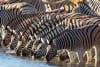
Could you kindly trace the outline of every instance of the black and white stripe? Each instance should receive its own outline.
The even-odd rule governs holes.
[[[52,46],[56,46],[57,49],[66,49],[70,51],[75,51],[79,53],[79,58],[81,63],[82,61],[83,53],[88,50],[91,49],[94,45],[98,45],[96,43],[97,38],[99,38],[100,32],[100,28],[99,24],[97,25],[89,25],[83,28],[70,30],[66,30],[63,32],[62,33],[62,34],[51,41],[51,46],[54,45]],[[49,54],[48,52],[47,56]]]

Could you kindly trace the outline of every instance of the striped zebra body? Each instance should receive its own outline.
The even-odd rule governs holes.
[[[52,24],[53,25],[59,26],[60,25],[70,26],[70,22],[71,22],[74,24],[76,21],[77,25],[78,25],[77,21],[81,21],[80,23],[80,26],[83,22],[82,22],[82,19],[89,20],[90,18],[93,18],[88,16],[88,17],[81,17],[81,16],[79,16],[77,17],[77,15],[76,16],[67,17],[70,16],[70,14],[68,16],[65,15],[66,16],[62,15],[62,16],[58,16],[58,18],[55,18],[55,19],[51,19],[51,21],[48,21],[55,24]],[[39,32],[38,31],[36,32],[37,34],[40,33],[44,31],[47,29],[47,31],[49,31],[49,29],[48,28],[50,28],[50,29],[54,27],[51,27],[51,24],[48,23],[45,23],[45,25],[43,24],[43,29],[42,29],[42,26],[40,26],[40,32]],[[88,24],[84,22],[84,24]],[[74,18],[71,18],[71,17],[74,17]],[[80,17],[80,18],[77,18]],[[77,19],[77,21],[76,20]],[[80,19],[78,20],[78,19]],[[67,22],[67,21],[69,21]],[[45,28],[47,28],[45,29]],[[72,14],[71,14],[72,15]],[[75,21],[75,22],[74,21]],[[49,25],[50,25],[50,26]],[[51,27],[51,28],[50,27]]]
[[[1,22],[0,27],[2,24],[5,28],[7,25],[8,24],[12,21],[10,20],[12,20],[20,15],[22,13],[17,9],[9,9],[7,10],[0,10],[1,15],[0,13]]]
[[[30,36],[32,36],[34,32],[34,30],[35,28],[34,27],[30,27],[32,24],[38,26],[39,23],[36,20],[30,18],[31,20],[34,20],[30,22],[34,22],[28,25],[27,25],[28,28],[22,30],[22,31],[19,31],[19,32],[22,32],[22,35],[20,35],[20,38],[23,38],[21,40],[22,41],[22,45],[21,45],[18,47],[17,53],[22,53],[23,54],[23,52],[20,51],[24,50],[24,48],[28,47],[26,45],[27,45],[27,42],[30,40]],[[24,41],[22,41],[24,39]],[[32,39],[31,39],[32,40]],[[26,46],[26,47],[25,46]],[[18,54],[19,55],[19,54]]]
[[[70,17],[66,17],[66,18],[61,21],[61,19],[59,23],[55,24],[57,26],[52,27],[50,26],[49,28],[49,24],[45,25],[43,25],[43,29],[41,25],[40,27],[40,30],[38,31],[36,31],[36,35],[42,37],[46,35],[47,33],[48,35],[50,31],[60,26],[62,26],[62,28],[65,27],[67,27],[65,28],[72,30],[70,29],[75,29],[79,27],[83,27],[84,25],[93,24],[95,24],[98,20],[99,22],[99,18],[95,17],[96,18],[89,17],[81,18],[83,17],[78,18],[76,17],[72,18]],[[53,23],[53,22],[52,21],[52,23]],[[51,28],[50,29],[50,27],[51,27]],[[42,29],[44,30],[41,30]],[[40,31],[40,32],[39,33],[39,31]],[[55,32],[55,34],[56,34],[56,33]]]
[[[7,27],[10,30],[12,31],[13,29],[16,30],[15,32],[19,34],[18,32],[22,32],[20,30],[24,30],[25,27],[26,27],[26,29],[29,29],[30,24],[32,28],[33,27],[34,28],[37,29],[37,27],[41,25],[42,20],[45,20],[46,18],[45,16],[44,19],[43,19],[43,17],[38,17],[38,16],[30,15],[29,13],[28,15],[21,15],[21,16],[13,20],[12,23],[9,24],[9,23]],[[18,32],[16,32],[18,30]],[[47,19],[49,19],[47,18]],[[19,28],[17,29],[17,28]],[[43,22],[44,23],[44,22]],[[29,24],[29,25],[28,24]],[[20,30],[19,29],[20,29]]]
[[[45,23],[49,24],[47,22],[43,23],[45,22],[41,23],[40,21],[41,24],[39,25],[39,23],[36,27],[33,23],[32,27],[34,31],[35,29],[37,32],[38,28],[34,28],[37,27],[41,25],[44,26],[42,24],[47,24]],[[35,39],[33,34],[32,33],[33,37],[33,42],[34,40]],[[25,31],[24,35],[26,33]],[[36,44],[35,42],[34,46]],[[30,30],[29,28],[28,30]],[[30,46],[29,44],[28,46]],[[33,46],[32,44],[31,46]],[[48,19],[49,21],[49,18]],[[45,20],[45,19],[44,18],[44,20]],[[51,23],[50,22],[50,24],[51,24]],[[33,25],[34,25],[34,26],[33,27]],[[35,34],[35,31],[34,32]],[[32,48],[32,50],[33,50],[33,49]]]
[[[76,10],[76,12],[87,15],[94,16],[98,16],[98,15],[94,10],[93,11],[89,5],[83,2],[79,2],[77,3],[78,7]]]
[[[65,9],[65,11],[69,13],[73,11],[72,10],[77,6],[75,4],[70,1],[68,1],[62,0],[64,1],[58,1],[52,2],[48,1],[48,3],[51,7],[51,10],[59,9],[63,9],[61,8]]]
[[[41,36],[46,34],[46,33],[50,31],[56,27],[62,24],[66,17],[67,16],[61,15],[63,16],[57,15],[59,16],[56,16],[52,19],[44,21],[46,23],[44,23],[40,26],[36,32],[36,36],[37,35]]]
[[[100,1],[98,0],[80,0],[82,1],[78,0],[76,0],[78,1],[74,3],[77,4],[77,9],[75,11],[80,13],[92,16],[99,16],[100,14],[99,15],[100,8],[99,10],[100,5]]]
[[[59,25],[58,27],[55,27],[55,29],[51,29],[51,31],[48,32],[46,32],[46,34],[43,34],[40,36],[40,38],[42,37],[43,39],[41,41],[44,43],[46,42],[46,45],[49,44],[54,37],[59,36],[60,33],[66,29],[70,30],[77,29],[81,27],[84,27],[86,25],[88,26],[89,24],[98,24],[99,21],[99,19],[96,18],[92,18],[90,19],[90,18],[87,19],[86,17],[84,20],[82,18],[80,20],[76,18],[73,19],[71,17],[70,20],[71,22],[68,23],[68,22],[67,23],[65,22],[66,24]],[[66,26],[66,25],[68,25]],[[66,28],[66,27],[68,27]],[[69,19],[69,18],[68,18]],[[68,24],[69,24],[69,25]],[[45,41],[46,40],[46,41]],[[46,52],[46,51],[45,52]]]
[[[30,15],[21,15],[21,16],[12,21],[12,23],[11,23],[6,27],[10,30],[13,31],[17,34],[20,34],[18,33],[22,32],[28,28],[30,24],[31,25],[33,23],[32,20],[34,17]]]
[[[26,37],[25,39],[27,39]],[[51,29],[52,29],[52,28],[51,27]]]
[[[12,20],[23,14],[24,15],[24,14],[28,14],[31,13],[32,10],[30,10],[30,12],[28,11],[30,8],[33,8],[33,6],[29,4],[28,3],[22,2],[22,3],[13,3],[13,4],[0,5],[0,12],[2,13],[0,14],[1,22],[0,26],[3,25],[5,29],[8,24],[11,23]],[[29,9],[26,9],[27,7],[29,7]],[[19,6],[19,5],[21,5]],[[26,13],[27,12],[27,13]],[[29,12],[29,13],[28,12]]]
[[[15,35],[18,35],[20,39],[22,35],[26,35],[24,36],[27,42],[27,38],[30,38],[27,36],[32,35],[34,31],[33,31],[33,29],[29,26],[32,25],[32,24],[35,25],[36,23],[37,25],[39,24],[39,21],[38,21],[39,19],[37,19],[37,17],[35,17],[34,15],[22,15],[14,20],[12,21],[12,23],[9,24],[7,27],[8,30],[10,30],[11,32],[15,33]],[[22,32],[22,35],[19,33]],[[29,29],[28,31],[27,29]],[[26,30],[27,30],[27,31]]]
[[[32,13],[35,13],[35,11],[34,10],[37,10],[33,7],[34,6],[26,2],[20,2],[20,3],[4,4],[4,5],[0,5],[0,10],[8,10],[8,9],[13,9],[16,8],[16,9],[19,9],[20,12],[21,12],[21,14],[32,14]],[[33,10],[34,9],[34,10]]]
[[[51,46],[54,45],[52,46],[56,46],[57,49],[68,49],[70,51],[75,51],[79,53],[79,58],[81,63],[82,61],[82,57],[84,52],[90,49],[95,45],[98,45],[95,43],[98,37],[99,39],[100,35],[99,37],[100,34],[100,25],[99,24],[97,25],[91,25],[83,28],[71,30],[65,30],[64,33],[63,31],[61,35],[52,40],[51,44]],[[47,55],[49,55],[48,53]]]
[[[46,9],[45,8],[44,4],[42,0],[9,0],[5,2],[7,3],[5,4],[10,4],[14,3],[25,2],[33,5],[36,10],[37,8],[37,11],[41,12],[41,11],[45,12]]]
[[[2,13],[0,14],[1,16],[0,16],[2,21],[2,23],[5,26],[5,24],[7,24],[10,23],[12,19],[12,20],[21,15],[23,15],[23,14],[32,14],[32,12],[35,12],[31,10],[33,9],[33,6],[27,3],[23,2],[22,3],[13,3],[13,4],[0,5],[0,12]],[[27,7],[28,7],[28,8]],[[27,8],[27,9],[26,9]],[[29,11],[28,10],[29,10]],[[32,12],[31,11],[32,11]],[[29,13],[28,12],[29,12]],[[6,22],[6,23],[5,23]]]
[[[17,26],[15,23],[9,24],[12,30],[13,29],[11,26],[11,25],[16,28],[15,25]],[[37,23],[37,22],[34,22],[32,26],[34,28],[34,23]],[[31,32],[33,30],[31,30],[31,27],[29,28],[30,30],[29,31]],[[36,24],[37,26],[35,26],[36,27],[39,26],[39,24]],[[41,22],[40,25],[42,25]],[[35,29],[38,29],[38,28],[35,28]],[[20,20],[20,19],[19,19]],[[22,19],[21,20],[22,20]],[[33,19],[34,20],[34,19]],[[45,20],[45,19],[44,20]],[[16,20],[15,20],[16,21]],[[47,23],[48,24],[48,23]],[[15,24],[15,25],[14,25]],[[42,26],[41,27],[42,27]],[[19,32],[20,32],[20,31]],[[26,34],[27,34],[27,33]],[[24,35],[24,34],[23,35]]]
[[[31,32],[32,32],[31,27],[28,31],[23,34],[25,36],[23,36],[25,39],[26,42],[27,40],[28,39]],[[13,24],[12,23],[12,25],[13,25]],[[34,26],[33,27],[34,29]],[[26,33],[26,34],[25,35],[25,33]]]
[[[31,38],[28,36],[33,35],[33,34],[35,31],[34,30],[38,30],[38,28],[37,28],[38,26],[42,25],[41,21],[40,23],[36,23],[35,21],[33,24],[31,24],[30,28],[27,28],[27,30],[26,31],[24,31],[24,33],[22,35],[23,37],[25,37],[25,41],[27,41],[28,38]],[[34,36],[33,36],[33,40],[34,40]],[[45,24],[44,21],[43,24]],[[34,32],[32,33],[32,31]],[[33,46],[32,44],[31,46]],[[39,24],[41,24],[39,25]],[[19,32],[21,32],[19,31]],[[47,22],[46,22],[47,23]],[[51,23],[50,23],[51,24]],[[29,46],[30,46],[30,45]]]
[[[100,16],[100,12],[99,14],[100,8],[100,1],[98,0],[88,0],[88,4],[91,9],[99,16]]]
[[[58,26],[60,27],[57,27],[46,34],[40,37],[43,37],[47,39],[50,39],[47,41],[51,41],[50,40],[51,39],[61,33],[65,28],[62,26]],[[34,56],[35,57],[40,56],[37,58],[40,58],[46,55],[47,53],[49,48],[47,48],[47,45],[43,44],[41,46],[41,42],[37,47],[35,51]],[[45,44],[45,40],[41,40],[44,42]],[[41,48],[41,47],[45,47],[46,48]]]
[[[13,36],[20,36],[20,32],[23,30],[25,30],[25,28],[27,28],[28,22],[27,24],[28,21],[24,19],[27,19],[27,15],[23,15],[21,16],[16,19],[11,23],[9,23],[8,27],[7,25],[7,30],[11,32],[10,33],[16,34]],[[19,30],[17,32],[13,32],[14,29],[18,28],[17,29]],[[8,40],[12,39],[11,38],[11,35],[10,37],[8,34],[9,38]],[[7,38],[3,39],[6,41],[5,39]],[[24,26],[20,26],[23,25],[24,25]],[[29,15],[28,17],[30,17]],[[16,27],[17,25],[18,27]],[[7,33],[9,33],[8,31]],[[20,19],[21,18],[23,19]],[[24,20],[25,20],[25,21],[24,22]],[[21,27],[21,28],[20,29],[20,27]],[[14,39],[14,41],[15,41],[15,40]],[[9,44],[9,46],[10,46],[10,45]],[[26,27],[25,26],[26,25]]]

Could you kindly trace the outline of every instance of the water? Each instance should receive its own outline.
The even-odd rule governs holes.
[[[45,63],[41,61],[36,60],[38,61],[34,60],[36,61],[30,60],[26,58],[22,59],[24,58],[21,58],[14,56],[2,53],[0,53],[0,67],[58,67],[56,66],[48,65]]]
[[[51,64],[46,64],[45,62],[37,60],[31,60],[27,58],[18,57],[7,54],[3,53],[0,53],[0,67],[93,67],[95,66],[90,64],[88,65],[80,64],[82,65],[71,64],[64,64],[60,62],[61,63],[56,63],[58,62],[54,63],[54,62]],[[98,66],[96,67],[100,67],[100,65]],[[56,65],[58,66],[55,66]]]
[[[27,58],[25,58],[14,56],[8,54],[2,53],[0,51],[0,67],[95,67],[94,64],[95,63],[89,64],[82,64],[78,65],[74,64],[66,64],[62,62],[55,62],[47,64],[45,62],[37,60],[31,60]],[[100,67],[100,62],[99,65],[95,66],[97,67]]]

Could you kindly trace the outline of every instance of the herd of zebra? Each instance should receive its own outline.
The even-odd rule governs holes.
[[[98,0],[33,0],[28,2],[24,0],[13,0],[7,0],[9,1],[1,2],[0,3],[0,30],[1,28],[0,37],[0,46],[1,48],[5,48],[9,49],[5,52],[8,52],[14,54],[18,56],[31,57],[35,57],[33,58],[38,59],[45,58],[47,62],[51,61],[54,57],[59,56],[60,60],[65,60],[68,55],[70,62],[71,63],[75,62],[74,57],[78,57],[77,58],[80,63],[84,61],[83,58],[86,54],[87,58],[86,64],[87,63],[89,63],[94,58],[95,60],[95,64],[96,64],[98,60],[97,59],[99,58],[97,49],[100,43],[100,13],[99,15],[100,7],[100,1]],[[66,57],[63,56],[62,52],[67,52],[66,55],[67,53]],[[94,56],[92,50],[94,50]]]

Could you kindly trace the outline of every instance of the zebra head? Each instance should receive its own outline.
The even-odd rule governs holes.
[[[13,36],[10,46],[10,49],[13,50],[14,50],[17,45],[19,36],[15,35],[16,36]]]
[[[46,55],[46,59],[48,63],[49,62],[55,57],[56,57],[57,53],[57,48],[55,46],[51,46]]]
[[[40,58],[45,56],[46,55],[48,51],[48,47],[47,40],[46,40],[43,38],[39,37],[35,35],[35,36],[38,42],[39,39],[40,42],[35,49],[34,54],[34,58],[36,58],[40,59]]]

